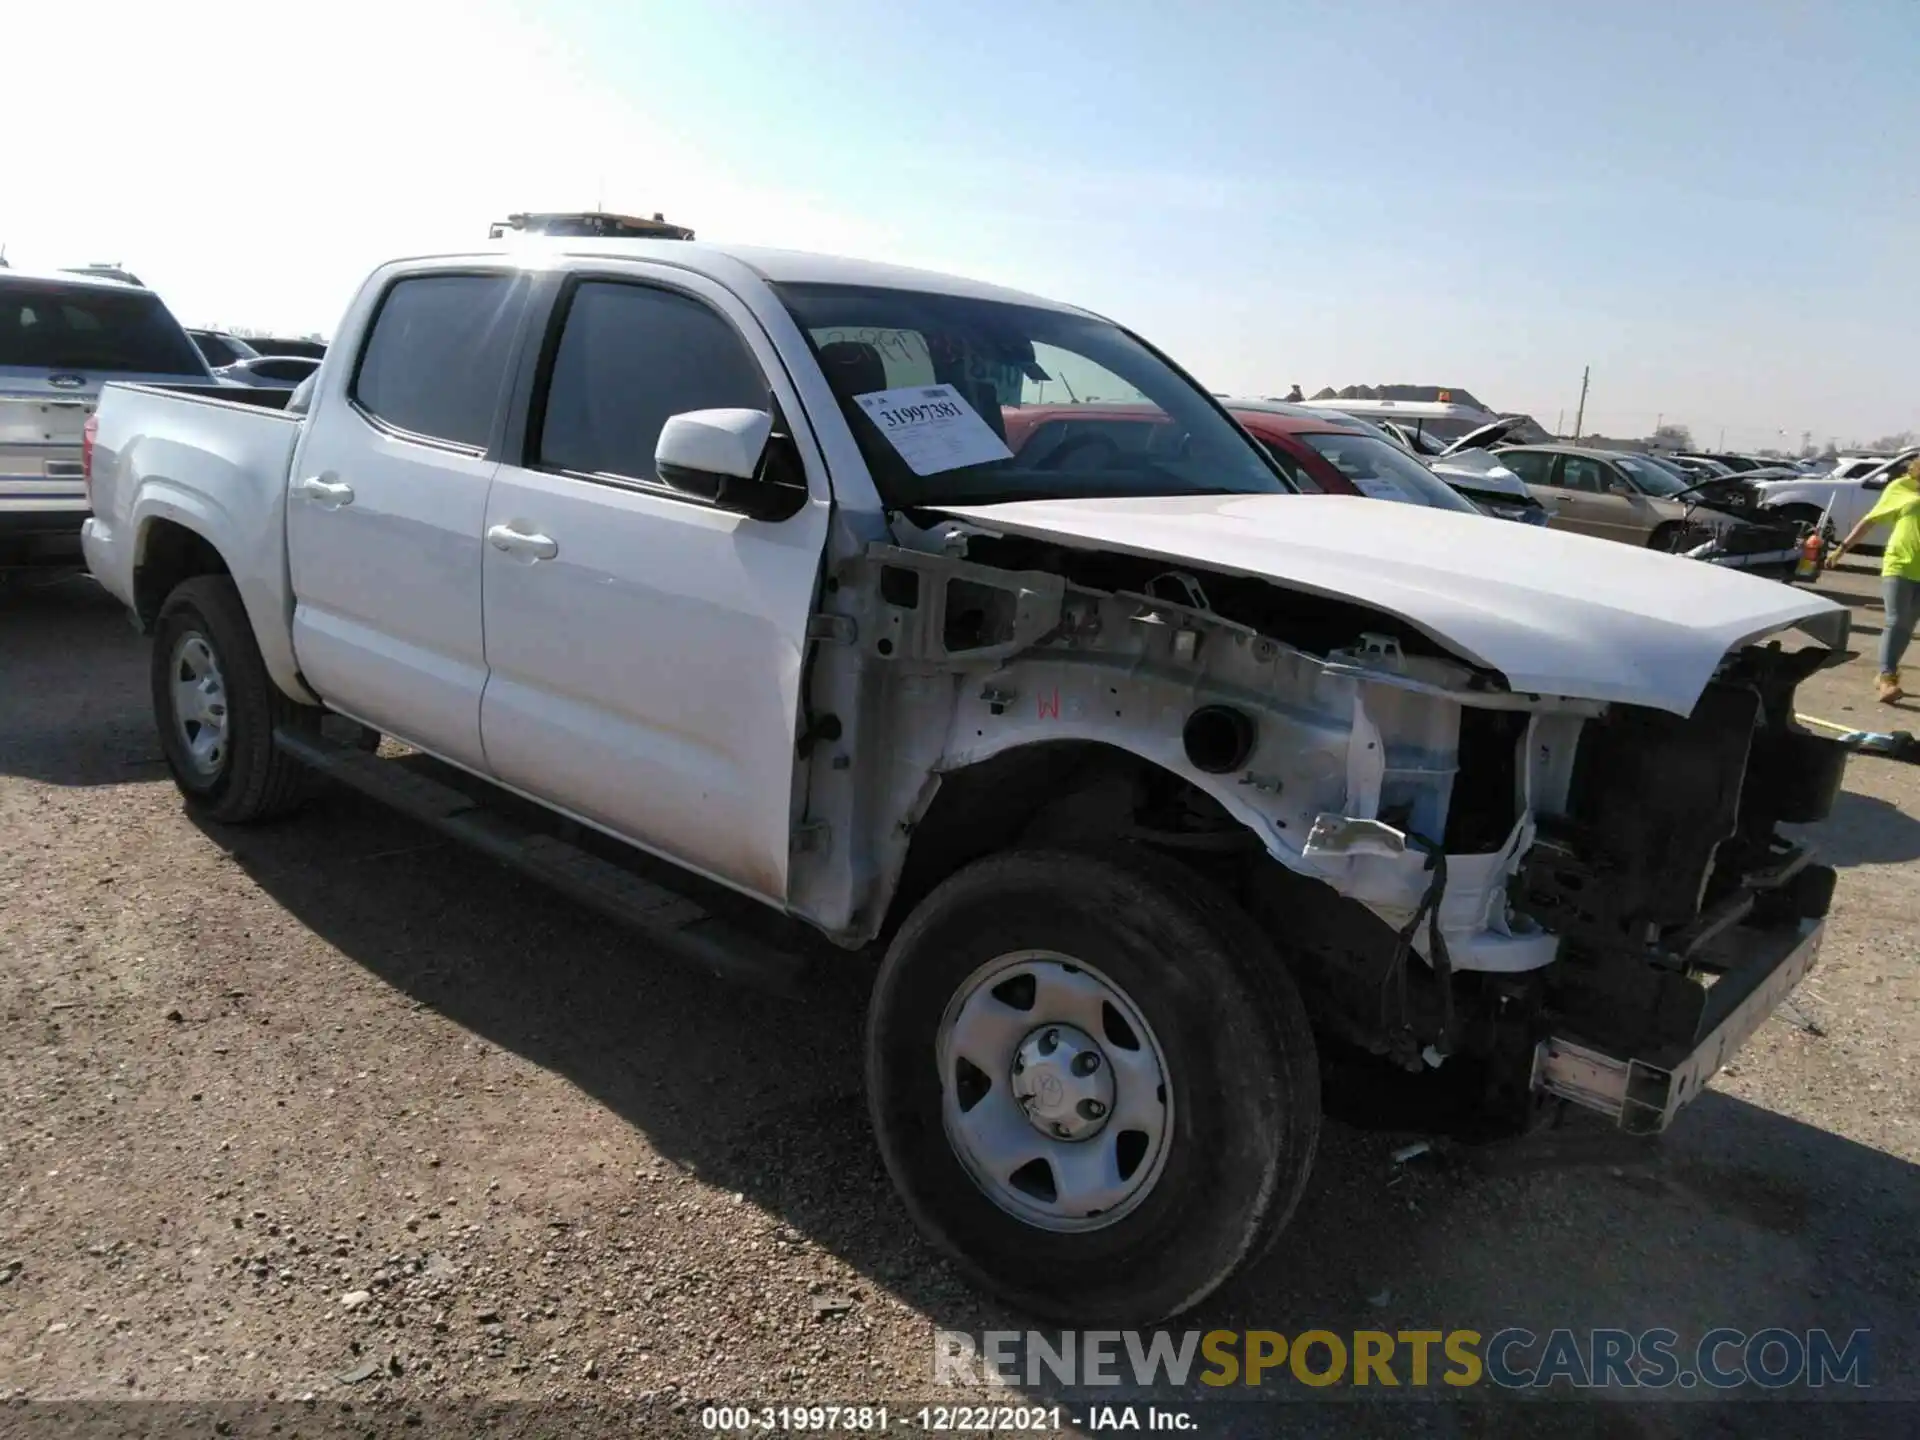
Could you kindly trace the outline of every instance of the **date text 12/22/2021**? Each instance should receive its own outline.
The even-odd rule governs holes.
[[[1102,1405],[1089,1407],[1084,1413],[1061,1406],[939,1405],[898,1412],[876,1405],[785,1405],[773,1406],[721,1405],[705,1407],[700,1414],[701,1429],[722,1434],[745,1435],[760,1433],[886,1433],[896,1429],[934,1434],[998,1433],[1057,1433],[1068,1427],[1097,1431],[1193,1432],[1197,1425],[1187,1411],[1152,1406]]]

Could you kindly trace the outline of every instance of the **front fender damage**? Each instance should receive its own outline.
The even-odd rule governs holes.
[[[832,829],[847,834],[867,873],[868,893],[846,895],[845,938],[858,942],[876,933],[916,828],[946,777],[1024,747],[1080,742],[1120,749],[1207,795],[1279,864],[1361,903],[1396,931],[1408,925],[1432,889],[1428,852],[1448,850],[1447,886],[1439,901],[1439,928],[1456,969],[1524,972],[1554,959],[1556,938],[1508,909],[1505,890],[1532,838],[1531,805],[1562,799],[1580,723],[1601,705],[1511,695],[1496,677],[1389,632],[1354,629],[1349,643],[1316,654],[1271,632],[1286,628],[1285,603],[1265,625],[1222,613],[1206,592],[1223,581],[1152,567],[1131,587],[1098,587],[1054,568],[1016,568],[961,556],[950,535],[909,545],[876,544],[836,575],[832,591],[852,640],[829,663],[862,673],[856,719],[864,762],[884,777],[852,788],[865,802]],[[1508,753],[1468,781],[1499,791],[1460,796],[1463,716],[1500,716],[1496,740]],[[1189,732],[1197,712],[1223,710],[1246,721],[1243,743],[1211,750]],[[1425,955],[1428,930],[1412,942]]]
[[[791,907],[843,944],[862,945],[944,874],[1000,846],[1133,840],[1160,847],[1232,893],[1287,954],[1319,1032],[1418,1072],[1442,1065],[1502,1126],[1542,1114],[1554,1095],[1596,1104],[1570,1056],[1610,1056],[1593,1074],[1674,1076],[1658,1114],[1667,1117],[1730,1028],[1716,997],[1771,993],[1784,956],[1811,964],[1803,932],[1826,914],[1834,873],[1777,828],[1822,819],[1839,788],[1845,753],[1793,723],[1793,691],[1833,651],[1749,635],[1725,656],[1689,714],[1625,703],[1513,692],[1503,677],[1456,655],[1402,619],[1251,577],[1170,568],[1164,559],[1054,547],[953,522],[930,531],[896,520],[893,543],[873,543],[828,578],[802,735],[831,741],[810,756],[797,835]]]

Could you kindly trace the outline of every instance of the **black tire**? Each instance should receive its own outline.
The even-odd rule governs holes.
[[[273,731],[280,725],[311,726],[320,713],[287,697],[269,678],[242,601],[229,576],[205,574],[182,582],[163,602],[155,624],[150,675],[155,717],[164,755],[175,782],[189,803],[212,819],[225,823],[244,823],[271,818],[294,810],[307,796],[312,774],[273,744]],[[217,664],[225,710],[226,738],[212,764],[196,762],[181,726],[175,723],[175,682],[180,644],[197,636],[206,642]]]
[[[867,1077],[872,1118],[888,1170],[919,1229],[982,1287],[1032,1314],[1077,1324],[1148,1325],[1193,1306],[1270,1245],[1297,1205],[1310,1171],[1321,1119],[1316,1049],[1297,990],[1271,945],[1236,904],[1190,872],[1148,852],[1100,855],[1030,850],[984,859],[947,880],[908,916],[876,978],[867,1025]],[[1023,1221],[989,1197],[958,1158],[944,1126],[936,1035],[957,988],[993,958],[1029,949],[1092,960],[1123,991],[1157,1037],[1172,1097],[1172,1128],[1163,1166],[1142,1199],[1104,1228],[1063,1233]]]

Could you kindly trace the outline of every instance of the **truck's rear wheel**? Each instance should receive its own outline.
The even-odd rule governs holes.
[[[306,722],[318,714],[286,697],[269,678],[237,589],[226,575],[202,575],[182,582],[163,602],[155,623],[151,670],[152,699],[163,752],[175,782],[190,802],[217,821],[239,823],[267,818],[295,808],[307,792],[308,772],[273,744],[276,725]]]
[[[1031,1312],[1077,1323],[1148,1324],[1194,1305],[1269,1241],[1292,1212],[1309,1172],[1320,1120],[1316,1054],[1297,993],[1271,947],[1242,912],[1207,886],[1155,857],[1029,852],[988,858],[948,880],[908,918],[881,968],[869,1013],[866,1067],[874,1122],[889,1171],[920,1228],[985,1287]]]

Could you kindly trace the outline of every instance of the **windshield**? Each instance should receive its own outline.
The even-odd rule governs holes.
[[[1351,433],[1300,433],[1297,438],[1313,448],[1365,496],[1478,514],[1476,508],[1405,451],[1371,435]]]
[[[1637,489],[1650,496],[1672,498],[1700,482],[1694,478],[1672,469],[1650,456],[1621,454],[1612,457],[1616,465],[1627,474]]]
[[[0,366],[62,370],[206,376],[201,356],[155,294],[142,290],[32,282],[0,282]]]
[[[1104,320],[1043,308],[911,290],[785,283],[775,288],[809,341],[850,425],[884,502],[891,507],[993,503],[1029,499],[1292,492],[1272,462],[1195,384],[1122,330]]]

